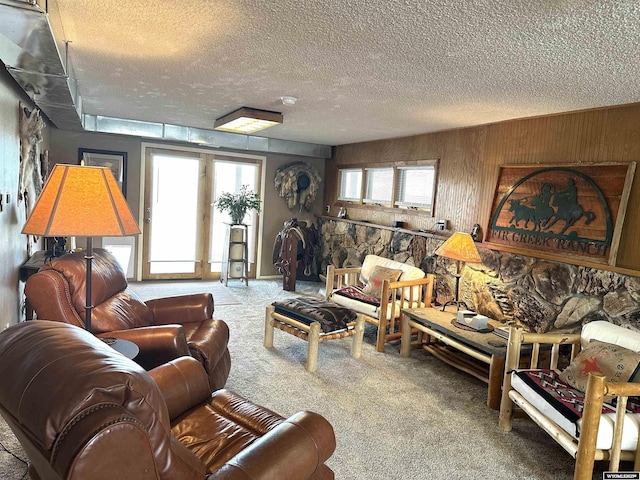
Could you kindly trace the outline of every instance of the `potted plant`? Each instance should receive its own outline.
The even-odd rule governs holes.
[[[243,185],[238,193],[223,192],[214,202],[214,204],[220,212],[227,212],[229,215],[233,224],[241,224],[247,212],[253,209],[260,213],[261,203],[259,195],[255,192],[248,189],[248,185]]]

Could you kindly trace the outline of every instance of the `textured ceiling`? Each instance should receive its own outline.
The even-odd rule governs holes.
[[[531,116],[640,101],[640,3],[636,0],[276,0],[154,0],[56,0],[83,100],[84,113],[212,129],[215,119],[242,106],[282,111],[285,123],[260,133],[267,137],[331,145],[403,136]],[[279,99],[285,95],[299,98],[294,106],[284,106]]]

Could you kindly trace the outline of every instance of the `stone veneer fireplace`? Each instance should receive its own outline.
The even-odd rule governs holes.
[[[467,265],[462,272],[460,296],[472,310],[500,321],[514,321],[538,332],[557,331],[579,331],[582,324],[597,320],[604,320],[640,331],[640,278],[598,269],[545,260],[488,249],[477,244],[482,261],[482,265]],[[436,275],[434,298],[439,305],[454,297],[453,261],[432,255],[436,248],[447,238],[431,233],[422,233],[343,219],[319,217],[321,259],[319,268],[324,272],[329,263],[339,266],[360,266],[366,254],[374,254],[417,266]]]

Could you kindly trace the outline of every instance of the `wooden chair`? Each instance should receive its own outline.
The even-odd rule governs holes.
[[[546,333],[548,334],[526,333],[520,327],[511,326],[506,359],[502,398],[498,425],[505,431],[511,431],[515,405],[542,428],[561,446],[576,459],[574,474],[574,480],[592,480],[594,462],[602,460],[609,461],[609,471],[618,472],[620,460],[633,461],[635,471],[640,471],[640,459],[637,446],[637,424],[640,416],[626,412],[628,396],[640,396],[640,383],[608,383],[605,376],[599,373],[590,372],[584,399],[584,408],[577,435],[570,434],[544,412],[524,388],[514,389],[512,382],[515,371],[521,363],[520,354],[524,343],[533,344],[529,369],[539,369],[540,352],[543,345],[551,345],[550,364],[544,366],[557,371],[562,346],[570,351],[568,360],[573,360],[588,342],[594,339],[623,346],[631,349],[640,344],[640,334],[608,322],[597,321],[584,326],[581,334]],[[637,416],[632,421],[636,426],[635,449],[622,449],[623,427],[630,428],[630,415]],[[599,437],[599,430],[610,421],[613,417],[612,440],[609,448],[596,448]],[[601,419],[606,415],[602,413],[605,396],[618,398],[615,416],[609,415],[609,420]]]
[[[326,288],[325,293],[327,301],[332,301],[355,311],[363,315],[366,322],[378,327],[376,346],[377,351],[384,352],[384,343],[401,338],[401,308],[419,308],[431,306],[434,278],[433,274],[426,274],[416,267],[373,255],[367,255],[361,267],[348,267],[338,268],[332,265],[327,266]],[[373,305],[354,299],[334,294],[344,287],[357,285],[362,281],[366,282],[376,265],[402,270],[403,272],[398,281],[392,282],[384,280],[378,306]]]

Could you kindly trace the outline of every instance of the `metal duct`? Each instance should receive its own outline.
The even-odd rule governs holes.
[[[10,74],[26,93],[57,128],[69,130],[78,130],[82,128],[80,120],[81,100],[75,87],[75,79],[68,73],[73,70],[68,62],[66,68],[61,59],[47,14],[37,5],[25,2],[8,0],[0,0],[0,58]]]
[[[319,158],[331,158],[331,146],[281,140],[166,124],[82,114],[81,97],[78,93],[66,39],[62,38],[56,42],[54,31],[63,33],[54,0],[47,1],[47,12],[37,5],[30,2],[13,0],[0,0],[0,58],[11,75],[33,101],[57,128],[74,131],[83,130],[192,143],[209,146],[261,152],[286,154]]]
[[[271,153],[286,154],[318,158],[330,158],[332,153],[332,146],[267,138],[258,136],[244,135],[205,129],[160,123],[131,120],[111,117],[82,114],[82,121],[83,127],[86,131],[137,136],[162,140],[192,143],[204,146]]]

